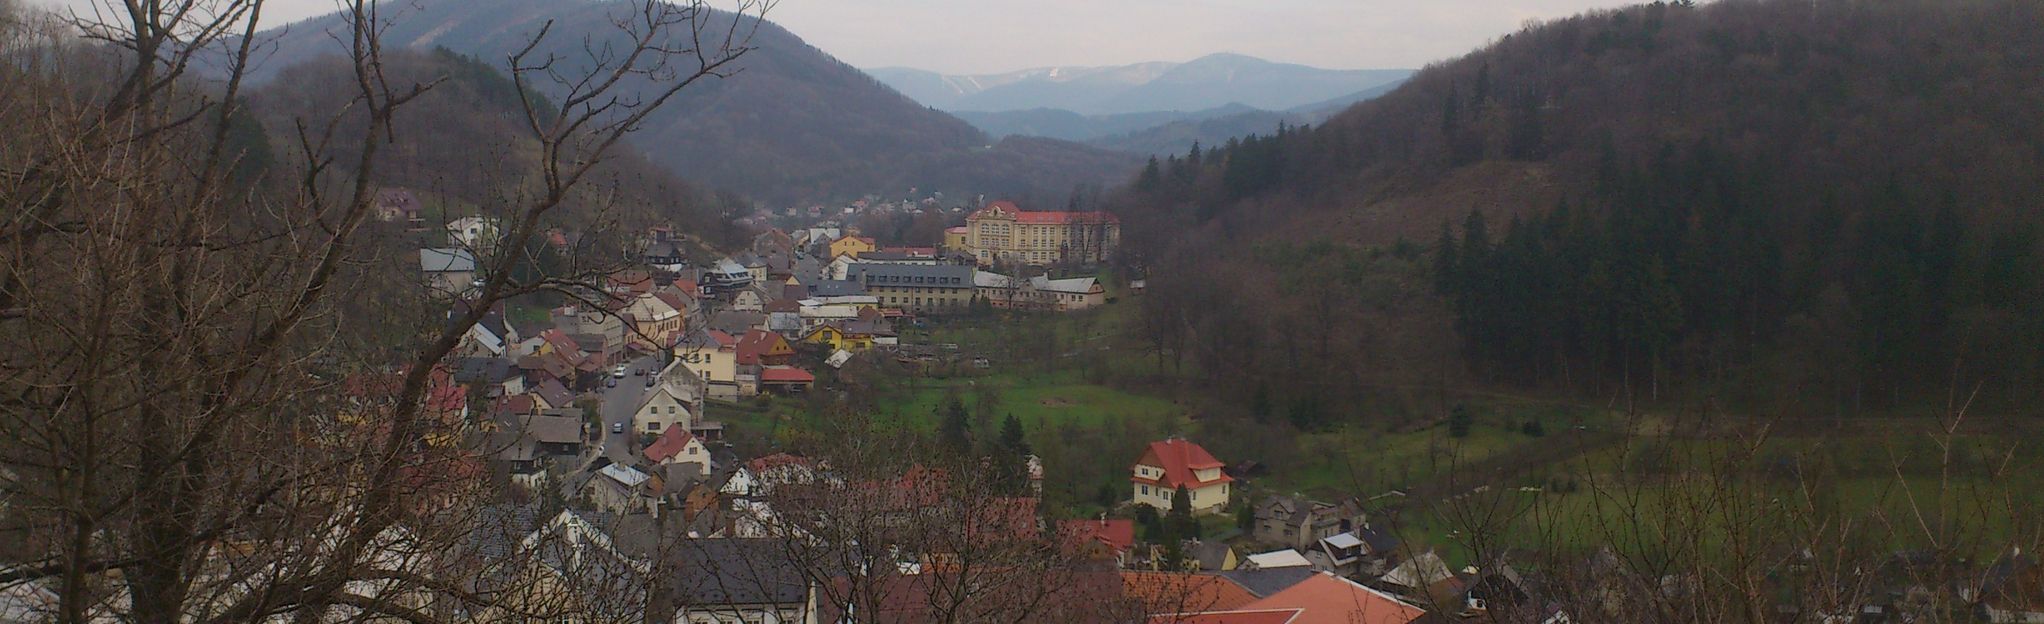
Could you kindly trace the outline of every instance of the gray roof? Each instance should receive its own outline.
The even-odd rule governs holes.
[[[708,328],[735,335],[739,335],[750,329],[760,326],[768,317],[764,313],[753,312],[726,311],[715,314],[706,324]]]
[[[520,422],[516,426],[521,427],[526,436],[542,443],[582,443],[582,420],[578,418],[548,415],[538,415],[536,416],[520,416]]]
[[[1232,550],[1226,543],[1219,541],[1201,541],[1195,543],[1190,553],[1199,562],[1202,569],[1209,570],[1220,570],[1225,563],[1226,555]]]
[[[958,265],[878,264],[859,263],[851,265],[847,275],[850,280],[870,284],[900,284],[914,286],[919,284],[925,286],[939,285],[968,288],[973,286],[974,267]]]
[[[501,431],[492,434],[490,443],[492,447],[499,449],[496,459],[512,462],[528,462],[536,460],[538,456],[537,445],[531,436],[525,436],[513,431]]]
[[[701,327],[694,327],[677,340],[675,347],[679,349],[687,349],[694,350],[719,348],[719,344]]]
[[[673,544],[665,564],[673,573],[664,576],[673,584],[659,605],[710,607],[725,605],[792,604],[806,602],[810,585],[802,570],[790,556],[794,549],[785,541],[772,539],[688,539]]]
[[[808,285],[809,296],[816,297],[851,296],[867,294],[863,284],[855,281],[845,280],[823,280]]]
[[[491,357],[464,357],[456,359],[453,377],[456,382],[467,383],[478,381],[490,384],[501,383],[516,374],[515,363],[508,359]]]
[[[1259,598],[1266,597],[1295,585],[1318,573],[1310,567],[1289,567],[1272,569],[1219,571],[1215,573],[1244,587]]]
[[[423,272],[473,272],[476,268],[476,260],[468,250],[456,248],[426,248],[419,251],[420,267]]]

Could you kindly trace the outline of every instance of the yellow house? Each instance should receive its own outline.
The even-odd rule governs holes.
[[[1132,503],[1147,504],[1164,511],[1171,509],[1176,488],[1183,487],[1188,490],[1192,514],[1203,515],[1225,511],[1229,498],[1232,478],[1222,472],[1224,465],[1198,444],[1183,439],[1176,438],[1152,443],[1132,469]]]
[[[848,256],[856,259],[860,253],[877,251],[877,242],[871,237],[859,237],[847,235],[834,240],[830,245],[829,251],[832,258]]]
[[[962,226],[946,228],[943,240],[943,249],[948,252],[971,253],[968,244],[969,228]]]
[[[840,328],[832,325],[820,325],[803,338],[805,343],[827,345],[835,349],[855,352],[870,349],[874,346],[873,336],[869,334],[851,334]]]
[[[691,334],[678,341],[674,349],[675,360],[684,368],[702,378],[705,382],[707,398],[722,400],[736,400],[738,396],[736,374],[736,339],[722,332],[706,331]]]

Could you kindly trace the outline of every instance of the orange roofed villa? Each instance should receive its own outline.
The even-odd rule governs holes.
[[[1068,264],[1094,265],[1103,263],[1112,256],[1119,242],[1120,224],[1116,215],[1103,212],[1022,211],[1012,202],[996,201],[968,216],[962,246],[982,265],[991,265],[996,261],[1033,265]]]
[[[1151,443],[1132,469],[1132,503],[1147,504],[1166,512],[1172,507],[1172,498],[1177,488],[1183,486],[1188,490],[1193,515],[1224,512],[1229,502],[1231,477],[1222,473],[1223,464],[1197,443],[1178,438]]]

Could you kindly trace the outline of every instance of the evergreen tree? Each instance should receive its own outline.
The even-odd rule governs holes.
[[[1448,421],[1449,435],[1455,438],[1464,438],[1470,434],[1473,423],[1473,418],[1466,407],[1458,404],[1452,408]]]
[[[969,454],[971,449],[969,413],[961,398],[952,394],[943,410],[940,428],[940,436],[943,447],[961,456]]]
[[[1140,503],[1135,506],[1135,519],[1137,524],[1143,527],[1145,536],[1153,541],[1161,541],[1165,532],[1165,527],[1161,520],[1158,510],[1152,505],[1145,503]]]
[[[1460,258],[1451,221],[1443,219],[1441,234],[1435,246],[1434,267],[1435,288],[1437,293],[1450,296],[1459,295],[1458,280],[1460,265]]]
[[[1184,571],[1188,566],[1187,557],[1184,551],[1182,542],[1183,538],[1175,535],[1168,535],[1169,530],[1163,545],[1164,553],[1159,557],[1158,565],[1161,570],[1170,571]]]
[[[1139,190],[1148,192],[1157,190],[1161,184],[1162,172],[1158,159],[1152,155],[1136,181],[1135,187]]]
[[[1031,451],[1024,437],[1024,430],[1018,418],[1009,412],[1004,418],[999,438],[1002,449],[1017,456],[1026,457]]]
[[[1166,520],[1167,532],[1172,533],[1176,539],[1196,539],[1200,537],[1198,524],[1192,515],[1190,492],[1182,484],[1174,492],[1172,499],[1172,505]]]

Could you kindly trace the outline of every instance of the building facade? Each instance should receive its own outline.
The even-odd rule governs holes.
[[[1183,439],[1176,438],[1151,443],[1131,470],[1133,504],[1147,504],[1162,511],[1171,509],[1176,488],[1183,487],[1188,490],[1191,511],[1195,516],[1225,511],[1229,500],[1232,478],[1222,472],[1224,465],[1198,444]]]
[[[1112,256],[1119,243],[1119,219],[1113,214],[1101,212],[1023,211],[1013,202],[997,201],[967,217],[964,247],[982,265],[990,265],[997,261],[1031,265],[1068,264],[1090,265],[1103,263]]]
[[[916,314],[938,315],[968,312],[975,293],[974,268],[969,266],[949,265],[883,264],[857,264],[852,266],[847,276],[850,281],[857,282],[884,307],[901,309]]]
[[[1105,303],[1106,291],[1096,278],[1051,279],[1046,276],[1039,276],[1026,280],[1018,280],[1008,276],[984,271],[977,271],[974,276],[978,296],[995,309],[1008,309],[1063,312],[1088,309]]]

